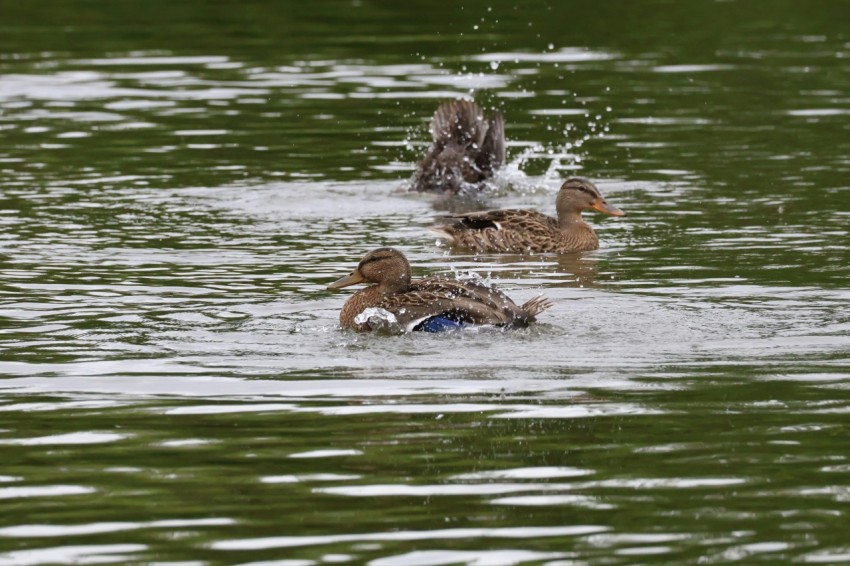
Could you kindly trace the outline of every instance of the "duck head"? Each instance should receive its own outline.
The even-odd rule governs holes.
[[[626,216],[625,212],[607,202],[595,185],[587,179],[576,177],[567,180],[560,188],[556,201],[556,207],[559,217],[568,215],[579,214],[584,210],[595,210],[611,216]]]
[[[386,247],[376,249],[366,254],[355,269],[349,274],[328,285],[329,290],[337,289],[364,282],[373,284],[383,288],[385,293],[400,292],[409,287],[411,280],[411,268],[405,256],[399,251],[393,248]]]

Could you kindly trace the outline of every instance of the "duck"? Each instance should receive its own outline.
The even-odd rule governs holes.
[[[381,247],[367,253],[352,272],[328,285],[329,291],[361,283],[371,283],[347,299],[339,315],[339,322],[343,328],[361,332],[387,330],[391,333],[402,333],[414,331],[441,332],[469,327],[523,328],[534,322],[539,314],[552,306],[551,300],[538,295],[519,306],[504,293],[479,281],[469,280],[464,281],[435,277],[412,280],[410,264],[402,252],[392,247]]]
[[[582,211],[593,210],[612,216],[621,217],[627,215],[622,210],[608,203],[594,184],[585,178],[576,177],[565,180],[558,193],[556,199],[557,219],[536,211],[523,209],[503,209],[444,215],[446,223],[432,227],[431,231],[451,246],[482,253],[510,253],[514,254],[545,253],[566,254],[597,249],[599,245],[598,236],[582,217]]]
[[[449,196],[474,194],[484,188],[486,183],[505,162],[505,132],[503,115],[498,111],[494,111],[486,118],[480,106],[472,100],[457,99],[445,102],[438,107],[430,123],[432,143],[423,159],[419,163],[409,185],[409,191],[438,193]]]

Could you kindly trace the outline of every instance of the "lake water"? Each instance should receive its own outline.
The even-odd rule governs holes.
[[[39,1],[0,5],[0,565],[68,563],[473,565],[770,562],[850,562],[850,418],[850,31],[843,2],[666,1],[397,3],[378,0],[240,3]],[[426,230],[451,203],[398,191],[428,143],[427,122],[441,100],[470,95],[505,114],[509,160],[482,206],[535,208],[552,214],[560,180],[576,174],[591,178],[627,218],[587,215],[603,242],[600,250],[568,257],[449,254]],[[351,270],[366,251],[386,244],[405,251],[417,275],[478,273],[522,302],[542,292],[555,303],[535,327],[520,331],[386,337],[340,331],[337,314],[351,290],[329,293],[325,285]]]

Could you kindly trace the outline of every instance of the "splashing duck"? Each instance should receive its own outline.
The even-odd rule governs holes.
[[[445,102],[438,108],[433,117],[430,126],[433,141],[410,181],[410,191],[434,192],[452,195],[473,193],[481,189],[485,181],[493,177],[495,171],[505,164],[505,134],[503,116],[496,110],[486,120],[482,109],[473,101],[460,99]]]
[[[553,305],[543,295],[533,298],[519,306],[502,292],[477,281],[461,281],[434,277],[412,280],[409,262],[401,252],[393,248],[383,247],[367,253],[352,272],[329,285],[327,289],[337,289],[364,282],[373,284],[349,297],[341,311],[339,319],[342,327],[361,332],[377,330],[374,315],[378,309],[384,313],[384,321],[390,320],[394,332],[424,331],[437,332],[473,326],[488,326],[506,328],[527,327],[542,312]]]

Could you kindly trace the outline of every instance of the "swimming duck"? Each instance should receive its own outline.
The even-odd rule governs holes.
[[[576,177],[564,182],[556,198],[557,219],[535,211],[520,209],[504,209],[448,215],[449,223],[431,228],[433,232],[453,246],[480,252],[497,252],[521,254],[550,252],[562,254],[597,249],[600,241],[594,231],[582,218],[582,211],[591,209],[613,216],[625,216],[625,212],[607,203],[595,185],[587,179]]]
[[[496,110],[486,120],[482,110],[474,101],[458,99],[443,103],[434,114],[430,126],[433,141],[427,153],[419,164],[410,182],[410,190],[414,191],[453,194],[475,192],[481,188],[483,182],[493,177],[494,172],[505,163],[505,136],[503,116]]]
[[[519,306],[503,293],[480,282],[451,280],[435,277],[411,280],[411,268],[405,256],[395,248],[383,247],[369,252],[352,272],[329,285],[327,289],[337,289],[364,282],[373,284],[349,297],[341,311],[339,319],[342,326],[360,332],[378,330],[380,322],[391,321],[390,329],[397,332],[416,331],[437,332],[470,326],[526,327],[543,311],[552,306],[551,302],[543,296],[536,297]],[[383,321],[379,321],[373,316],[380,313],[366,309],[382,309]]]

